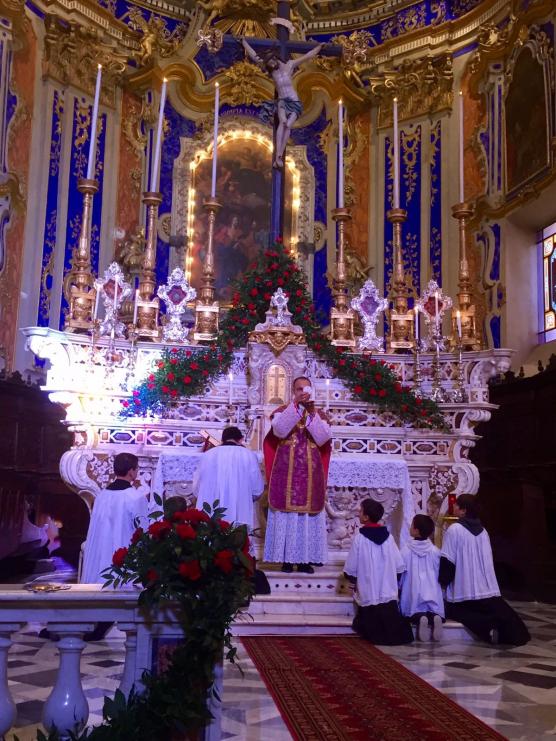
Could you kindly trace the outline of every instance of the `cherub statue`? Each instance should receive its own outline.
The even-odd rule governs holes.
[[[272,78],[276,87],[278,99],[275,103],[266,105],[277,113],[279,122],[276,134],[276,143],[273,166],[279,169],[283,168],[285,150],[292,128],[302,113],[302,105],[293,84],[293,73],[301,64],[317,56],[323,45],[319,44],[301,57],[282,62],[275,52],[266,53],[263,60],[244,38],[242,43],[249,58],[264,69]]]
[[[115,259],[121,266],[127,280],[131,280],[135,276],[139,274],[143,263],[146,240],[145,239],[145,230],[143,226],[135,226],[116,246]]]
[[[153,13],[147,21],[137,8],[129,10],[130,26],[143,34],[139,40],[140,50],[134,56],[141,67],[150,63],[156,52],[162,57],[168,56],[174,52],[184,38],[186,28],[183,24],[178,26],[170,33],[163,18]]]

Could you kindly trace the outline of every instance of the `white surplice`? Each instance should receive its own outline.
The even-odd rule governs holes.
[[[264,550],[264,560],[269,563],[314,564],[327,562],[327,544],[326,519],[324,510],[317,514],[277,511],[270,509],[268,511]],[[304,408],[297,407],[293,401],[281,412],[275,413],[272,420],[272,432],[280,439],[287,438],[299,421]],[[317,413],[316,413],[307,417],[306,428],[317,445],[321,448],[331,437],[330,425]]]
[[[446,601],[451,602],[459,602],[469,600],[476,600],[500,596],[500,592],[494,569],[491,544],[487,531],[483,529],[478,535],[473,535],[469,530],[459,523],[453,523],[444,534],[441,555],[455,565],[455,577],[446,590]]]
[[[123,489],[103,489],[97,495],[94,503],[84,549],[81,583],[104,583],[101,573],[112,564],[113,553],[119,548],[129,546],[131,538],[136,528],[135,519],[138,518],[140,526],[144,527],[148,525],[148,503],[144,492],[131,487]]]
[[[400,549],[405,568],[401,581],[400,610],[402,614],[409,617],[419,612],[432,612],[444,618],[444,604],[442,590],[438,580],[440,559],[440,551],[429,539],[425,540],[412,539]]]
[[[254,520],[253,501],[260,497],[264,488],[264,481],[257,457],[254,452],[240,445],[230,444],[223,444],[204,453],[193,478],[193,492],[197,498],[196,507],[201,510],[205,503],[212,507],[218,499],[218,507],[227,509],[223,517],[227,521],[247,525],[250,530],[255,526]]]
[[[387,539],[380,545],[373,542],[359,532],[354,537],[344,568],[344,573],[357,578],[357,584],[354,596],[356,603],[362,607],[386,603],[398,599],[398,584],[397,575],[403,572],[405,567],[399,550],[392,536],[388,535]]]

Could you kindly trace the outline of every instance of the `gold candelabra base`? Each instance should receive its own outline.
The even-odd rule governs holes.
[[[71,267],[64,279],[63,286],[63,291],[70,308],[65,323],[65,329],[70,332],[87,332],[91,330],[96,293],[94,286],[94,278],[91,268],[90,248],[93,198],[98,189],[98,181],[83,178],[78,181],[78,189],[83,195],[82,221],[78,245],[72,254]]]
[[[349,304],[345,258],[346,240],[345,231],[346,223],[351,220],[350,209],[342,207],[332,210],[332,219],[336,222],[338,231],[338,244],[336,266],[336,276],[333,283],[333,291],[334,305],[331,310],[330,321],[330,334],[331,344],[338,347],[354,348],[356,344],[354,332],[355,313]]]
[[[195,323],[193,338],[196,342],[212,342],[216,339],[219,329],[219,321],[220,309],[219,304],[215,297],[214,241],[214,231],[216,216],[221,207],[219,202],[212,198],[203,204],[203,208],[207,212],[208,220],[207,251],[203,268],[202,283],[195,309]]]
[[[159,315],[159,300],[154,295],[156,288],[156,277],[155,272],[156,260],[158,209],[162,200],[161,193],[148,191],[143,194],[143,201],[147,209],[147,233],[144,258],[139,277],[139,286],[136,297],[136,309],[137,315],[136,332],[137,340],[142,338],[157,342],[160,338]]]
[[[461,345],[464,350],[481,350],[482,344],[477,332],[476,317],[476,309],[472,302],[472,287],[470,277],[469,265],[467,257],[467,224],[473,213],[471,206],[465,202],[453,205],[452,210],[452,215],[458,222],[459,255],[458,268],[458,305],[452,313],[452,347],[456,348],[459,343],[457,331],[457,310],[460,312],[462,332]]]
[[[407,217],[407,210],[399,208],[391,208],[386,215],[393,226],[393,257],[392,286],[391,295],[389,299],[392,303],[392,307],[389,313],[389,322],[390,326],[387,344],[388,352],[407,352],[414,348],[414,314],[408,307],[408,288],[403,264],[402,243],[402,225]]]

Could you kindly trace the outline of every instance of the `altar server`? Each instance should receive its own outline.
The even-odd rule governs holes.
[[[268,484],[269,511],[265,538],[264,561],[282,564],[282,572],[291,573],[296,565],[298,572],[314,573],[313,565],[320,565],[327,560],[327,544],[326,521],[324,512],[328,471],[331,449],[331,431],[325,413],[315,407],[313,390],[309,378],[299,377],[293,380],[291,403],[275,410],[272,415],[272,426],[264,441],[265,466]]]
[[[434,531],[434,522],[428,515],[418,514],[413,519],[410,530],[411,540],[401,548],[401,555],[406,569],[401,577],[400,610],[402,614],[408,617],[416,628],[416,640],[424,640],[430,636],[431,640],[439,641],[441,639],[444,614],[444,604],[441,586],[438,581],[440,558],[440,550],[431,542],[430,538]]]
[[[245,525],[251,530],[255,527],[253,502],[261,496],[264,488],[264,481],[256,454],[242,445],[243,435],[239,428],[231,426],[224,429],[222,435],[222,444],[204,453],[194,476],[193,491],[197,498],[196,507],[201,510],[205,503],[213,507],[218,499],[218,507],[226,509],[224,517],[227,521]]]
[[[385,526],[378,524],[384,514],[384,509],[381,504],[371,499],[362,501],[359,517],[362,526],[354,538],[344,569],[346,577],[355,584],[355,601],[357,605],[357,612],[352,628],[364,638],[375,644],[382,645],[399,645],[413,642],[413,634],[409,620],[400,614],[398,603],[398,575],[404,571],[404,563],[397,545]]]
[[[101,573],[111,565],[114,552],[119,548],[128,546],[136,528],[135,519],[139,520],[142,526],[147,525],[148,503],[144,492],[136,489],[132,485],[137,476],[139,462],[135,455],[128,453],[120,453],[114,457],[115,480],[96,495],[93,507],[83,554],[83,565],[81,583],[104,583]]]
[[[530,635],[524,623],[515,612],[501,597],[494,569],[492,552],[489,536],[479,520],[477,501],[474,495],[463,494],[458,497],[454,506],[454,514],[460,519],[445,532],[442,548],[439,581],[446,589],[447,616],[462,623],[482,640],[491,643],[522,645],[530,641]]]

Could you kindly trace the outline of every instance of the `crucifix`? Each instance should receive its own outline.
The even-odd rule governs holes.
[[[290,34],[294,29],[290,16],[291,0],[277,0],[277,15],[270,21],[277,29],[277,39],[243,39],[242,44],[249,58],[263,68],[273,79],[275,86],[275,96],[273,104],[266,104],[267,112],[271,107],[273,115],[273,156],[272,195],[270,229],[270,244],[283,235],[285,203],[285,151],[292,128],[302,112],[302,106],[293,83],[293,73],[299,65],[321,54],[328,56],[341,56],[342,48],[337,45],[298,41],[290,41]],[[223,36],[224,43],[238,43],[234,37]],[[291,53],[301,53],[302,57],[292,58]]]

